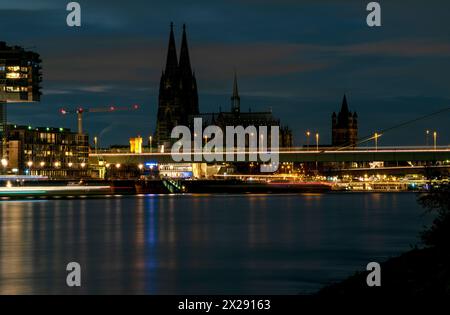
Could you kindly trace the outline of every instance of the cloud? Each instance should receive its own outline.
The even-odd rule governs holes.
[[[53,0],[24,0],[18,1],[0,0],[0,11],[9,10],[18,10],[31,11],[38,10],[53,9],[58,7],[57,3]],[[61,7],[65,8],[66,3],[60,3]]]
[[[404,57],[450,57],[450,43],[433,41],[432,40],[416,39],[411,40],[409,39],[401,39],[397,40],[393,40],[377,42],[361,43],[335,48],[334,51],[349,55],[374,55],[381,56]],[[333,47],[329,49],[333,52]]]
[[[113,86],[101,85],[88,85],[90,86],[85,86],[79,87],[76,89],[83,92],[96,93],[103,93],[111,91],[111,90],[115,88]]]

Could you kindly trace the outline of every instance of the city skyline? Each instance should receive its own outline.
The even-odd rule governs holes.
[[[44,76],[42,101],[38,104],[9,106],[10,123],[77,128],[75,119],[60,116],[58,108],[65,107],[141,104],[141,112],[109,115],[93,115],[86,118],[86,128],[92,137],[97,134],[101,145],[126,144],[129,137],[141,134],[144,138],[154,132],[159,78],[165,61],[167,30],[171,21],[175,22],[176,42],[180,41],[182,24],[186,23],[190,41],[190,54],[198,82],[200,111],[217,111],[219,107],[228,108],[234,69],[239,73],[242,109],[265,110],[271,108],[293,129],[295,145],[305,144],[304,131],[320,132],[324,145],[331,142],[331,112],[339,110],[343,94],[347,94],[350,109],[358,111],[361,137],[397,124],[449,106],[450,96],[446,84],[450,71],[450,46],[445,42],[448,23],[444,14],[436,14],[436,6],[450,6],[446,4],[422,4],[413,0],[407,10],[420,11],[423,17],[419,22],[413,20],[411,12],[404,14],[400,4],[383,4],[383,26],[378,31],[365,26],[365,3],[334,4],[330,1],[304,1],[299,4],[288,1],[276,6],[270,0],[256,4],[251,1],[213,4],[200,1],[189,10],[184,3],[161,4],[135,1],[136,5],[122,9],[117,1],[82,3],[82,28],[70,29],[65,24],[65,4],[54,1],[24,1],[19,5],[0,2],[5,17],[0,24],[6,27],[14,21],[19,24],[1,39],[9,44],[30,47],[42,55]],[[380,144],[425,145],[425,129],[438,131],[440,145],[447,145],[450,139],[447,114],[392,133],[380,139]],[[235,23],[224,23],[228,18]]]

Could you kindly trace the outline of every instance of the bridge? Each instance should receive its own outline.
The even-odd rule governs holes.
[[[367,148],[359,148],[347,150],[338,150],[334,148],[326,148],[317,150],[309,148],[282,148],[276,151],[270,153],[279,155],[279,162],[298,162],[302,163],[313,162],[325,163],[338,162],[437,162],[450,162],[450,146],[433,148],[427,147],[389,147]],[[223,159],[221,160],[233,163],[226,157],[225,153],[200,153],[193,152],[173,154],[169,152],[145,152],[137,154],[116,150],[107,150],[89,154],[89,161],[91,165],[102,163],[132,165],[144,164],[149,162],[158,163],[188,163],[192,162],[203,163],[208,163],[213,158],[212,154]],[[233,155],[235,162],[237,153],[244,153],[245,162],[262,162],[260,153],[267,153],[265,152],[245,152],[228,151],[227,153]],[[257,161],[250,159],[251,154],[257,155]],[[220,159],[210,163],[221,162]]]

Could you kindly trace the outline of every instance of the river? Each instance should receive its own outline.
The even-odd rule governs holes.
[[[371,261],[380,262],[405,251],[418,242],[418,234],[430,220],[416,201],[418,195],[411,193],[330,193],[326,194],[260,195],[159,195],[46,200],[0,200],[0,294],[114,294],[118,293],[143,294],[286,294],[311,293],[332,282],[341,280],[366,266]],[[71,288],[66,286],[66,264],[77,261],[81,267],[81,287]]]

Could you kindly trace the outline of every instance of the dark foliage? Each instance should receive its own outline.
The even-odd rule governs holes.
[[[436,212],[437,215],[433,222],[432,226],[420,234],[422,239],[422,240],[426,246],[434,246],[446,250],[450,250],[450,186],[448,183],[437,188],[434,188],[428,193],[421,195],[418,200],[420,204],[430,212]]]

